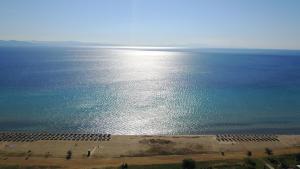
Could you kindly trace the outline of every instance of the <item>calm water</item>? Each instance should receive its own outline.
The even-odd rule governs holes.
[[[277,133],[300,134],[300,51],[252,50],[190,49],[138,48],[52,47],[0,47],[0,130],[56,131],[99,132],[118,134],[203,134],[226,133],[243,133],[247,132],[256,133]]]

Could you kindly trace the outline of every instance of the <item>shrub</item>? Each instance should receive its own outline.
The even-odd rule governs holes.
[[[282,160],[280,165],[282,169],[285,169],[289,167],[286,161],[284,160],[283,162]]]
[[[256,168],[256,164],[253,160],[249,159],[246,159],[245,161],[245,165],[247,169],[255,169]]]
[[[192,159],[184,159],[182,163],[182,169],[195,169],[196,168],[196,164],[194,160]]]
[[[270,148],[266,148],[265,150],[266,154],[271,155],[273,154],[273,152]]]
[[[251,157],[252,156],[252,152],[250,151],[248,151],[247,154],[247,156]]]
[[[72,152],[73,151],[69,150],[68,149],[66,159],[68,160],[72,158]]]
[[[296,156],[296,160],[299,164],[300,162],[300,152],[299,154],[296,154],[295,158]]]
[[[268,158],[268,162],[269,160],[272,164],[277,165],[279,164],[277,160],[273,158]]]

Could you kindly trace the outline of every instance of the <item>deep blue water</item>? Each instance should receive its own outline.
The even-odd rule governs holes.
[[[223,49],[129,48],[79,47],[0,47],[0,130],[55,131],[98,132],[117,134],[203,134],[226,133],[261,133],[300,134],[300,51]]]

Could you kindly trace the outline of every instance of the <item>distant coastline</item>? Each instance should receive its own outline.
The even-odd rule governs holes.
[[[160,49],[160,50],[164,49],[168,50],[169,49],[199,49],[212,51],[213,50],[217,50],[221,51],[226,50],[244,51],[251,50],[272,51],[270,50],[281,51],[300,51],[300,49],[294,48],[268,48],[246,47],[230,47],[214,46],[189,44],[185,45],[174,45],[170,44],[166,45],[140,45],[134,44],[130,45],[126,44],[103,43],[97,42],[92,42],[70,41],[42,41],[32,40],[28,41],[16,40],[1,40],[0,38],[0,47],[47,47],[45,46],[52,47],[80,47],[78,46],[87,47],[97,47],[110,48],[131,49],[144,49],[148,50],[155,49]]]

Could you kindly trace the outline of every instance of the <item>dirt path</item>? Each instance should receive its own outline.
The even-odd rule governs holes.
[[[202,154],[178,155],[157,156],[145,157],[131,157],[109,158],[74,158],[70,160],[67,160],[63,158],[53,158],[35,157],[31,157],[27,160],[23,157],[9,157],[5,160],[1,159],[0,164],[4,164],[32,166],[37,165],[42,166],[40,165],[49,166],[49,165],[56,166],[60,166],[64,168],[75,169],[101,168],[109,166],[118,166],[122,163],[125,162],[131,165],[141,165],[154,164],[175,163],[179,163],[185,158],[191,158],[197,161],[202,161],[225,160],[237,160],[242,159],[246,157],[246,152],[225,152],[224,156],[218,153]],[[274,155],[278,155],[296,153],[300,153],[300,147],[298,148],[292,148],[278,149],[274,150]],[[252,152],[253,157],[262,157],[266,156],[264,150]]]

